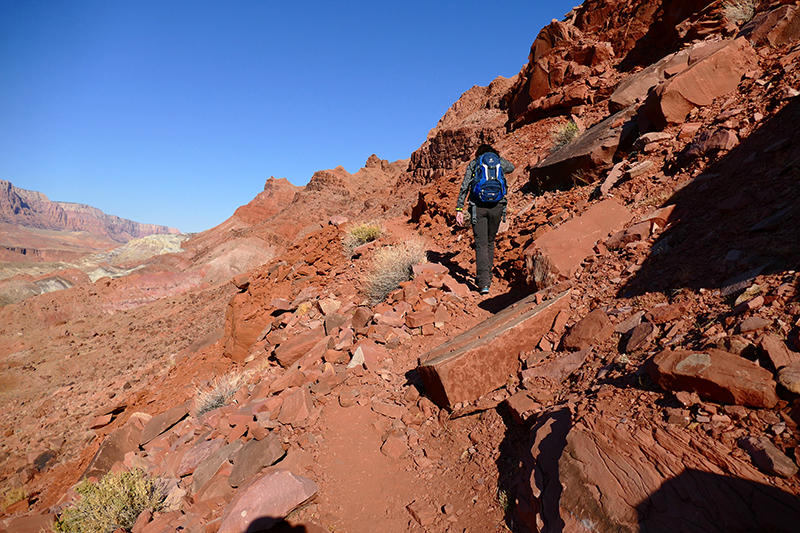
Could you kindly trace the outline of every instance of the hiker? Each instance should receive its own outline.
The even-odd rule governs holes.
[[[464,176],[456,206],[456,221],[459,226],[464,225],[464,205],[469,195],[468,211],[473,230],[476,254],[476,284],[481,294],[488,294],[491,285],[494,254],[494,241],[501,221],[505,221],[507,198],[507,184],[504,176],[514,171],[514,165],[500,156],[493,147],[487,144],[482,144],[477,148],[474,160],[469,163]]]

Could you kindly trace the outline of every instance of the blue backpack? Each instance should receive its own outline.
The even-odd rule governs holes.
[[[503,171],[501,167],[500,157],[496,154],[489,152],[480,156],[477,161],[477,165],[475,171],[472,192],[472,197],[481,202],[490,203],[494,203],[498,202],[504,198],[507,192],[507,186]]]

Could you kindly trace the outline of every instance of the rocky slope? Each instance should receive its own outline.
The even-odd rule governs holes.
[[[800,113],[800,10],[796,1],[759,2],[752,22],[725,19],[723,2],[588,0],[535,38],[529,64],[514,78],[471,89],[452,107],[409,160],[389,164],[374,157],[353,176],[340,169],[318,172],[286,208],[257,223],[204,237],[185,255],[164,257],[161,270],[202,272],[213,249],[251,240],[275,245],[275,257],[214,288],[188,284],[165,298],[123,280],[101,280],[0,308],[4,434],[1,472],[4,486],[20,487],[25,497],[7,506],[0,530],[39,531],[73,500],[77,480],[135,466],[162,478],[170,495],[163,510],[144,513],[132,531],[311,531],[793,531],[800,515],[800,385],[800,293],[797,209],[800,142],[794,126]],[[496,281],[485,299],[470,290],[474,258],[468,229],[454,227],[453,204],[465,168],[477,143],[490,141],[515,165],[507,226],[497,240]],[[421,237],[426,241],[429,263],[416,266],[414,279],[371,306],[363,287],[376,251]],[[348,258],[341,248],[345,217],[355,221],[380,218],[388,233]],[[239,377],[228,405],[200,413],[197,389],[219,388],[223,377]],[[555,151],[556,133],[570,120],[582,134]]]

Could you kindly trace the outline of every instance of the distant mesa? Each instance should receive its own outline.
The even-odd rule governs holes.
[[[140,223],[107,214],[96,208],[82,204],[63,202],[53,202],[43,193],[16,188],[10,181],[0,180],[0,222],[18,226],[47,230],[85,231],[94,235],[103,236],[122,244],[134,239],[156,234],[180,234],[179,230],[164,226]]]

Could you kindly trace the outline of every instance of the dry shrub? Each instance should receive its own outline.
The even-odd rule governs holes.
[[[245,384],[246,380],[243,374],[229,374],[225,376],[215,378],[208,387],[196,387],[195,392],[195,411],[197,418],[208,412],[223,406],[227,405],[239,389]]]
[[[580,131],[576,123],[572,119],[565,124],[561,126],[551,135],[554,143],[554,145],[550,152],[556,152],[568,144],[577,137]]]
[[[359,246],[378,239],[384,233],[384,229],[376,222],[366,222],[348,228],[342,238],[342,242],[345,252],[348,257],[352,256],[354,249]]]
[[[420,240],[412,239],[401,244],[392,246],[386,246],[378,249],[375,253],[371,270],[366,280],[366,291],[368,296],[373,303],[383,301],[387,295],[399,287],[400,283],[412,279],[413,275],[412,267],[416,264],[427,262],[427,256],[424,243]]]
[[[0,499],[2,502],[0,505],[0,509],[4,510],[8,507],[26,498],[27,497],[27,493],[23,487],[16,487],[14,488],[7,488],[1,491],[0,492]]]
[[[755,14],[755,11],[758,4],[758,0],[730,0],[723,3],[723,15],[726,20],[738,25],[746,22],[752,19]]]
[[[54,525],[54,531],[84,533],[110,533],[120,528],[130,530],[141,512],[148,508],[156,511],[161,508],[166,495],[159,481],[137,468],[126,472],[106,474],[98,483],[84,482],[75,489],[81,498],[64,511]]]

